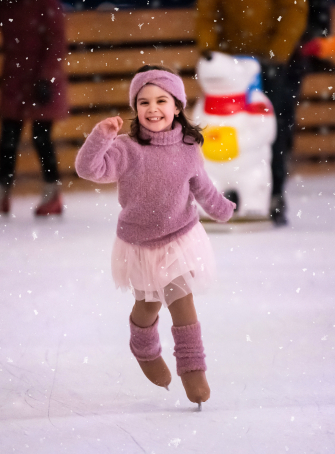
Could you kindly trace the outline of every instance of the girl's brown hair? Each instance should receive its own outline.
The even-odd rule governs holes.
[[[179,122],[182,127],[183,138],[183,142],[188,145],[191,145],[195,142],[187,142],[185,139],[187,136],[193,138],[198,144],[203,145],[204,139],[201,133],[201,128],[197,125],[193,126],[189,121],[186,116],[184,112],[182,102],[173,96],[177,108],[180,112],[177,117],[175,115],[172,125],[173,130],[175,126],[175,122]],[[143,139],[140,134],[140,125],[137,113],[137,96],[135,99],[135,109],[136,117],[132,121],[130,127],[130,131],[129,136],[135,140],[142,145],[149,145],[151,140],[150,138],[146,139]],[[162,66],[150,65],[145,65],[140,68],[135,74],[152,70],[160,70],[167,71],[171,73],[176,74],[170,69]]]

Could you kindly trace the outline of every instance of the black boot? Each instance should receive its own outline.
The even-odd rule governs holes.
[[[236,204],[236,211],[240,210],[239,209],[239,196],[237,192],[233,190],[229,191],[224,192],[224,197]]]
[[[276,195],[272,195],[270,211],[270,215],[273,222],[276,226],[282,226],[287,225],[288,222],[286,216],[286,206],[285,201],[283,195],[279,194],[274,194]]]
[[[0,185],[0,215],[3,214],[8,214],[10,210],[10,204],[9,195],[9,191],[4,186]]]

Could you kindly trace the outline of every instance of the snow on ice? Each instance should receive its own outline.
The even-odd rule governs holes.
[[[195,298],[202,329],[212,396],[200,412],[187,399],[175,369],[170,315],[166,309],[161,311],[160,332],[164,357],[173,374],[169,392],[148,382],[129,350],[128,318],[133,302],[132,295],[116,292],[110,274],[110,256],[119,208],[116,193],[105,185],[98,191],[65,193],[66,212],[62,219],[34,220],[31,208],[37,200],[34,195],[13,199],[13,217],[0,218],[1,281],[0,352],[0,453],[69,454],[133,454],[148,453],[165,454],[176,451],[185,454],[244,454],[259,453],[328,454],[334,451],[335,386],[334,376],[335,334],[334,274],[335,264],[335,218],[334,175],[298,176],[288,180],[289,227],[276,229],[271,226],[256,228],[239,223],[225,229],[208,232],[216,255],[219,279],[208,293]]]

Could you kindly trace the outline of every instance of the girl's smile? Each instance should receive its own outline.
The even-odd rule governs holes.
[[[180,111],[176,107],[174,98],[169,93],[157,86],[152,84],[146,84],[139,92],[137,98],[137,108],[138,118],[141,125],[154,132],[157,132],[170,130],[175,115],[178,115]]]

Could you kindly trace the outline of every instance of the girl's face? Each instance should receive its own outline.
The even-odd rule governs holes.
[[[137,111],[140,124],[151,131],[157,132],[170,130],[175,115],[179,114],[180,110],[177,109],[174,99],[169,93],[157,86],[152,84],[146,84],[139,92],[137,96]]]

